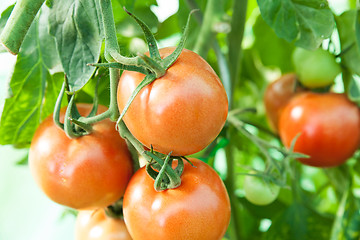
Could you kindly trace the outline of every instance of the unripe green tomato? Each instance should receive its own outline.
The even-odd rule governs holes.
[[[245,198],[250,202],[256,205],[267,205],[275,201],[279,194],[280,188],[279,186],[271,182],[266,182],[260,177],[255,176],[251,175],[247,175],[244,180],[244,184]]]
[[[321,48],[314,51],[307,50],[302,48],[296,48],[293,54],[292,58],[294,65],[296,74],[297,74],[301,83],[306,87],[311,88],[315,88],[324,87],[332,84],[335,78],[341,71],[340,65],[336,61],[334,56],[329,52]]]

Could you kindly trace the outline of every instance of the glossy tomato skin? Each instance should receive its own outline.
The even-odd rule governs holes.
[[[266,89],[264,93],[264,103],[266,115],[269,124],[272,130],[276,132],[278,131],[278,124],[281,112],[286,105],[294,96],[300,92],[305,90],[299,86],[296,86],[296,73],[288,73],[283,75],[279,78],[269,84]]]
[[[147,174],[144,168],[139,169],[134,175],[130,181],[124,196],[123,209],[125,222],[132,237],[135,240],[151,239],[164,240],[220,240],[225,233],[230,219],[230,204],[228,194],[222,181],[214,170],[205,163],[197,159],[190,159],[195,166],[194,168],[186,161],[184,171],[181,177],[182,183],[178,188],[157,192],[154,189],[154,181]]]
[[[208,63],[195,53],[185,48],[175,63],[169,68],[164,76],[156,80],[141,90],[132,103],[124,117],[124,122],[132,134],[143,144],[149,148],[153,146],[154,150],[167,154],[172,150],[172,155],[187,155],[195,153],[201,150],[214,140],[220,132],[227,118],[228,106],[228,102],[226,93],[220,80]],[[122,111],[130,96],[137,86],[143,79],[144,75],[136,72],[124,71],[120,79],[118,89],[118,100],[119,110]],[[171,54],[174,48],[164,48],[159,51],[163,58]]]
[[[69,139],[64,132],[54,124],[51,116],[41,123],[34,136],[31,145],[29,155],[29,166],[33,176],[40,187],[49,198],[58,203],[76,209],[90,209],[108,206],[123,196],[127,184],[132,174],[132,161],[126,144],[115,129],[115,124],[108,119],[94,124],[92,133],[75,139]],[[78,104],[79,112],[84,116],[88,114],[91,109],[91,105],[83,104]],[[63,121],[64,115],[64,111],[61,112],[61,121]],[[99,106],[100,111],[105,111],[105,107]]]
[[[350,102],[346,96],[342,94],[332,93],[321,94],[308,92],[300,94],[292,99],[281,114],[279,126],[281,139],[285,146],[289,147],[295,136],[300,135],[295,144],[294,151],[303,153],[311,156],[308,158],[298,159],[303,163],[311,166],[324,167],[330,167],[337,166],[343,163],[354,154],[358,146],[360,138],[360,125],[359,109],[354,103]]]
[[[128,232],[125,224],[123,219],[119,219],[108,217],[103,209],[98,209],[94,211],[80,211],[77,217],[75,227],[75,240],[133,240]]]

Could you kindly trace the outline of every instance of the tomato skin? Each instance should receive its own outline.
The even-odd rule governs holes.
[[[230,219],[230,204],[228,195],[225,187],[222,181],[215,171],[205,163],[197,159],[190,159],[195,166],[194,168],[186,161],[184,171],[181,177],[182,183],[178,188],[167,190],[160,192],[156,192],[154,188],[154,180],[149,177],[144,168],[139,169],[134,175],[130,181],[124,196],[123,207],[124,219],[131,236],[135,240],[149,239],[148,236],[152,239],[163,240],[220,240],[225,233]]]
[[[292,99],[281,114],[279,126],[281,139],[285,146],[289,147],[294,137],[300,133],[300,135],[294,147],[294,151],[304,153],[311,157],[309,158],[298,159],[303,163],[311,166],[324,167],[331,167],[340,165],[353,155],[357,148],[360,140],[360,122],[359,109],[354,103],[350,102],[344,94],[330,93],[321,94],[308,92],[299,95]]]
[[[31,144],[29,155],[29,166],[35,180],[47,196],[54,201],[60,204],[77,209],[90,209],[108,206],[123,196],[127,184],[132,174],[132,161],[126,144],[115,129],[115,124],[108,119],[94,124],[92,133],[75,139],[70,139],[65,135],[64,131],[57,127],[50,116],[42,122],[36,131]],[[80,114],[87,115],[91,109],[91,105],[85,104],[78,104]],[[104,112],[106,108],[103,105],[98,107]],[[63,121],[64,115],[64,109],[61,114],[61,121]]]
[[[75,229],[75,240],[133,240],[128,232],[125,224],[123,219],[117,219],[108,217],[103,209],[98,209],[94,211],[85,210],[79,212],[76,220]]]
[[[283,75],[279,78],[269,84],[266,89],[264,93],[264,103],[266,116],[268,120],[269,125],[273,131],[278,132],[278,124],[281,112],[288,102],[296,95],[300,92],[305,90],[300,87],[295,87],[296,83],[296,73],[288,73]]]
[[[250,202],[256,205],[267,205],[271,203],[276,200],[280,190],[280,187],[271,182],[267,183],[262,179],[256,176],[248,175],[246,175],[244,181],[244,186],[245,198]]]
[[[135,98],[123,119],[130,132],[143,144],[149,148],[153,146],[154,150],[166,154],[172,151],[172,155],[180,156],[193,154],[203,149],[215,139],[220,132],[226,121],[228,110],[228,102],[225,90],[219,78],[209,64],[198,55],[192,51],[184,49],[175,63],[169,68],[164,76],[156,80],[141,90]],[[118,89],[118,103],[120,112],[121,112],[135,88],[143,80],[144,75],[138,72],[124,71],[120,79]],[[163,58],[171,54],[174,48],[164,48],[159,51]]]

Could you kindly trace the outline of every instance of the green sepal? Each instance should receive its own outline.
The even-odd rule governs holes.
[[[56,102],[55,105],[53,117],[53,122],[54,120],[55,125],[62,129],[64,129],[64,124],[60,122],[60,116],[61,104],[64,93],[65,93],[66,83],[64,82],[62,86],[61,90],[59,94]]]
[[[135,71],[146,75],[150,73],[146,68],[138,66],[130,65],[126,65],[116,62],[112,62],[110,63],[95,63],[87,64],[90,66],[99,67],[114,68],[122,70]]]
[[[181,168],[182,164],[180,163],[178,165],[179,169],[175,170],[171,167],[172,159],[170,155],[171,153],[167,156],[164,160],[156,155],[152,152],[148,151],[143,152],[148,156],[150,157],[158,163],[161,167],[161,168],[155,179],[155,181],[154,186],[156,191],[162,191],[168,189],[172,189],[176,188],[181,185],[181,179],[179,174],[177,173],[182,172]],[[154,175],[154,171],[156,173],[152,168],[152,172],[148,172],[151,177],[150,173],[151,174]],[[182,161],[181,157],[178,161],[178,162]],[[152,163],[148,163],[149,166]]]
[[[142,29],[144,33],[149,49],[150,57],[156,60],[161,60],[160,54],[157,45],[156,40],[154,36],[148,26],[141,20],[131,13],[124,7],[124,9],[128,15],[132,17],[138,24]]]
[[[148,67],[151,71],[155,73],[157,79],[158,78],[162,77],[166,73],[166,69],[163,67],[161,62],[159,60],[159,62],[150,57],[147,56],[147,55],[140,53],[138,55]]]
[[[144,79],[142,81],[136,88],[132,93],[132,94],[129,99],[121,113],[121,114],[117,122],[117,126],[119,123],[122,119],[136,96],[141,90],[142,89],[149,84],[153,82],[156,78],[157,77],[153,74],[148,74],[150,75],[146,75]]]
[[[199,10],[196,9],[194,10],[192,10],[189,14],[185,28],[182,36],[179,43],[176,48],[170,55],[163,59],[162,63],[164,68],[166,69],[170,67],[177,59],[180,55],[185,45],[186,40],[189,33],[191,15],[195,12]]]
[[[71,125],[72,113],[72,108],[73,110],[75,96],[73,94],[70,99],[69,105],[68,106],[66,110],[64,121],[64,130],[66,135],[70,138],[76,138],[80,136],[82,136],[81,135],[75,132],[72,123]]]

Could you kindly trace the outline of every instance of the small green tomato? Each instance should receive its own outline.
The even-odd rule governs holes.
[[[271,203],[276,199],[278,195],[280,190],[279,186],[271,182],[266,182],[260,177],[255,176],[251,175],[247,175],[244,180],[244,184],[245,198],[250,202],[256,205],[267,205]]]
[[[306,87],[311,88],[316,88],[325,87],[331,85],[334,81],[335,77],[341,72],[341,67],[336,61],[334,55],[324,49],[320,48],[314,51],[307,50],[302,48],[296,48],[293,54],[292,59],[294,64],[295,70],[300,82]]]

